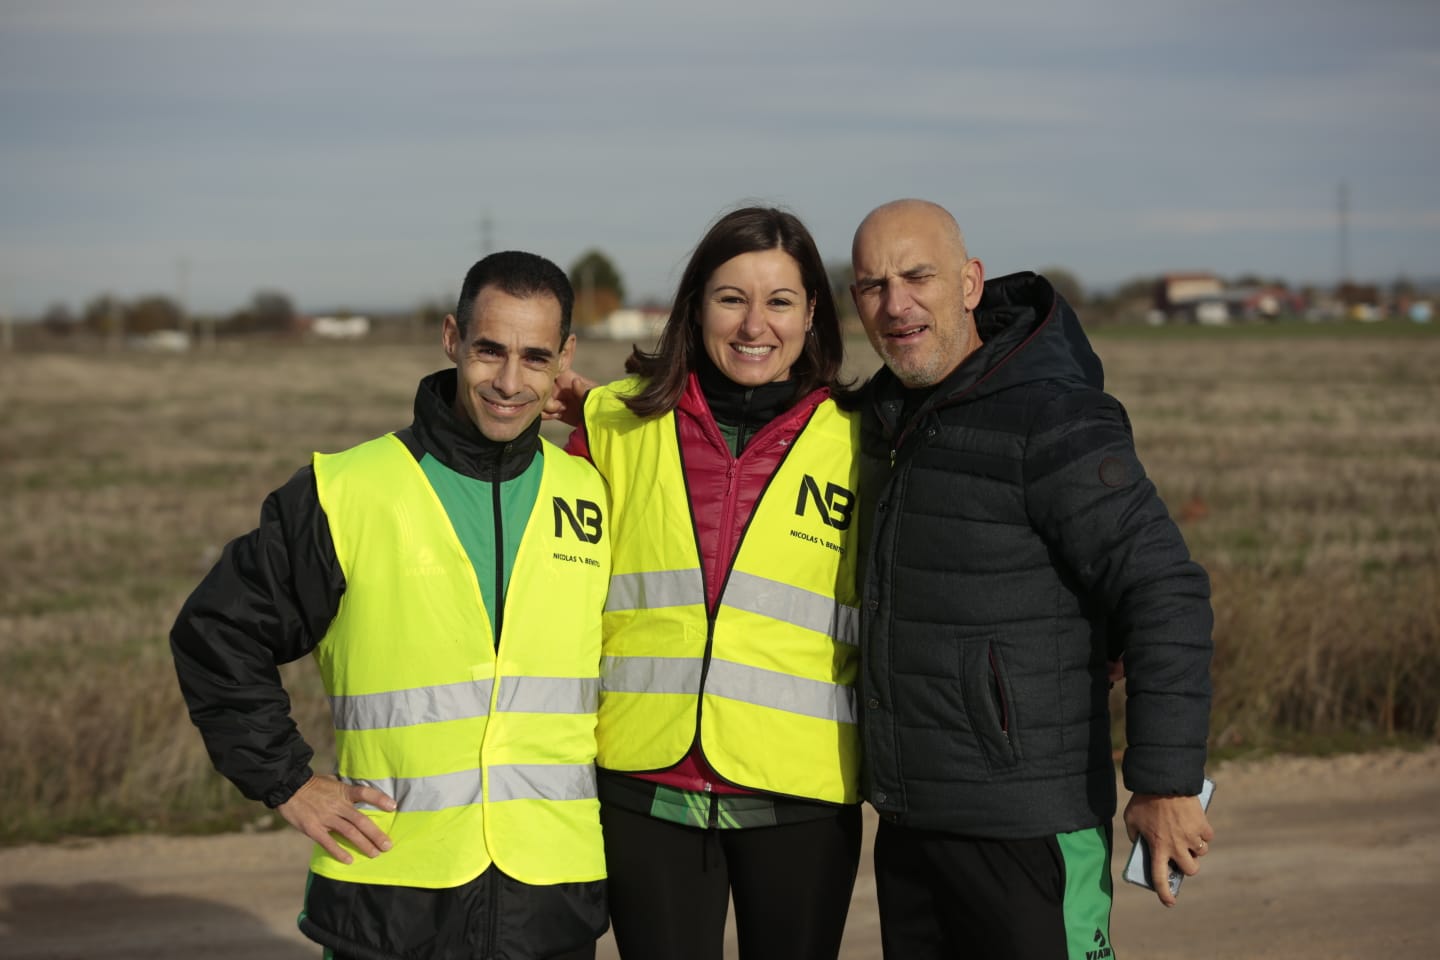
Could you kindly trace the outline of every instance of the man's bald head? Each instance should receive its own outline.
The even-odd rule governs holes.
[[[951,244],[952,250],[962,261],[967,258],[965,242],[961,228],[952,214],[941,205],[923,199],[905,198],[888,202],[872,210],[862,221],[856,231],[852,247],[852,260],[867,228],[879,229],[893,226],[903,229],[907,226],[919,227],[928,231],[933,230]]]
[[[852,247],[854,278],[852,295],[871,344],[886,364],[907,387],[922,388],[940,382],[982,344],[972,314],[983,293],[983,264],[967,255],[964,237],[953,215],[936,203],[915,199],[901,199],[883,205],[870,212],[857,229]]]

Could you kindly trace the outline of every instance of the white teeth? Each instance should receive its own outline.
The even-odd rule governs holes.
[[[749,346],[740,344],[736,344],[733,348],[744,355],[757,357],[766,355],[775,348],[766,346]]]

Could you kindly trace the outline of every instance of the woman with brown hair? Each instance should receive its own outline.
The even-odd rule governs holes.
[[[721,958],[728,902],[733,898],[742,959],[837,957],[860,852],[855,684],[858,664],[855,576],[858,419],[834,403],[844,348],[825,268],[810,234],[792,213],[748,206],[720,217],[696,247],[680,281],[668,322],[653,353],[636,348],[625,365],[630,377],[585,393],[582,418],[566,449],[590,459],[609,483],[613,570],[605,616],[598,759],[612,923],[624,959]],[[571,401],[588,382],[566,384]]]

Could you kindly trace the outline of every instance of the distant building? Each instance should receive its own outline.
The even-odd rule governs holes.
[[[617,340],[628,340],[643,344],[649,344],[656,341],[669,316],[669,309],[664,307],[641,307],[637,308],[621,308],[612,311],[598,322],[584,328],[584,335],[599,338]]]
[[[320,316],[312,318],[309,325],[309,333],[317,338],[348,340],[367,338],[371,329],[371,323],[368,316],[353,315],[344,317],[334,316]]]
[[[1366,322],[1377,322],[1385,317],[1385,303],[1379,285],[1346,282],[1337,285],[1335,296],[1341,307],[1343,318]]]
[[[1225,296],[1224,284],[1216,274],[1202,272],[1179,272],[1162,275],[1155,284],[1154,309],[1158,315],[1171,322],[1180,321],[1208,324],[1224,324],[1230,319],[1230,308]]]
[[[192,339],[188,332],[170,329],[163,329],[153,331],[131,338],[130,343],[136,348],[152,352],[167,353],[185,353],[191,349]]]
[[[1270,285],[1228,287],[1224,294],[1232,317],[1249,320],[1274,320],[1282,316],[1299,316],[1305,313],[1307,305],[1305,297],[1282,286]]]

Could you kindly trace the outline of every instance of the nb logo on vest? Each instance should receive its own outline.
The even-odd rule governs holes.
[[[569,528],[580,541],[590,543],[598,543],[602,536],[602,513],[598,504],[584,499],[576,499],[573,510],[563,498],[553,497],[554,519],[554,536],[561,539],[564,534],[564,522],[568,522]]]
[[[855,496],[853,492],[833,482],[827,483],[822,496],[818,481],[807,473],[801,480],[795,514],[803,517],[806,513],[807,501],[812,501],[822,520],[825,524],[838,530],[848,529],[852,519]]]

